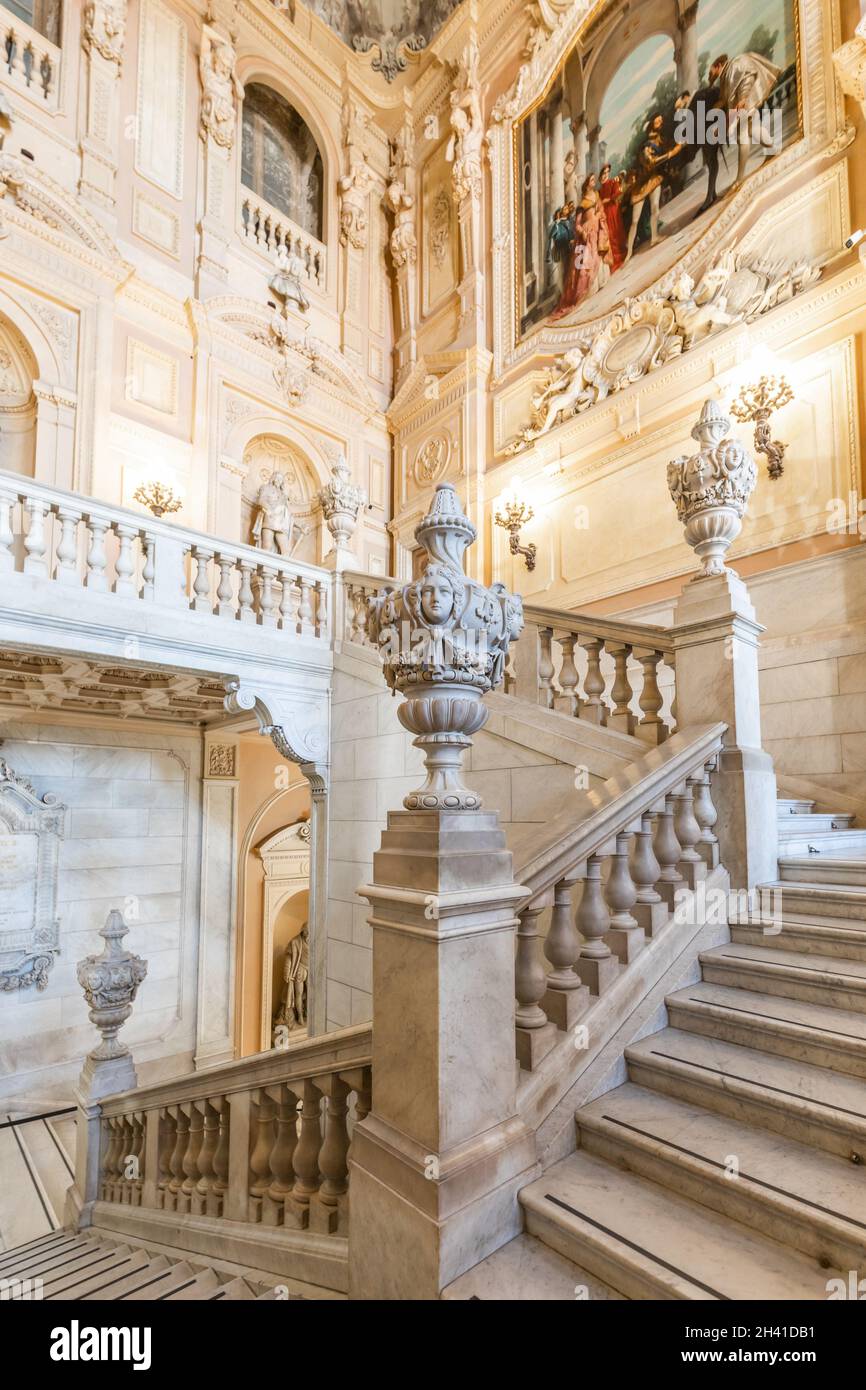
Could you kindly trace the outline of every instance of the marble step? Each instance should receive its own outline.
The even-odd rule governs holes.
[[[635,1085],[628,1082],[579,1110],[577,1117],[580,1145],[591,1153],[646,1178],[823,1263],[846,1270],[866,1271],[866,1169],[788,1138]]]
[[[15,1269],[29,1259],[45,1253],[46,1251],[68,1245],[80,1237],[66,1230],[54,1230],[9,1247],[0,1254],[0,1278],[6,1270]]]
[[[856,960],[810,955],[770,947],[743,945],[732,942],[701,953],[699,957],[704,981],[798,1000],[817,1003],[848,1011],[866,1013],[866,963]]]
[[[763,946],[772,949],[844,959],[866,961],[866,922],[850,922],[844,919],[819,918],[805,919],[793,919],[785,917],[779,925],[768,919],[739,924],[733,921],[730,926],[732,940],[737,944]]]
[[[162,1295],[165,1301],[179,1301],[210,1300],[223,1286],[213,1269],[205,1269],[198,1272],[193,1279],[182,1286],[175,1291]]]
[[[156,1273],[154,1278],[136,1289],[127,1291],[121,1297],[124,1302],[141,1301],[160,1301],[175,1291],[179,1291],[193,1282],[197,1276],[197,1271],[185,1261],[170,1264],[169,1268]]]
[[[846,831],[851,829],[855,816],[851,813],[820,813],[813,812],[779,817],[779,830],[781,835],[790,825],[799,836],[813,833],[829,833],[835,831]]]
[[[256,1294],[242,1277],[237,1277],[224,1284],[215,1292],[205,1295],[210,1301],[228,1301],[251,1300],[261,1296]]]
[[[444,1289],[440,1297],[446,1301],[575,1301],[622,1300],[623,1295],[531,1234],[523,1233],[502,1246]]]
[[[107,1301],[114,1298],[113,1289],[129,1276],[139,1273],[150,1265],[150,1257],[145,1251],[131,1249],[125,1246],[116,1246],[108,1250],[108,1257],[99,1263],[95,1262],[86,1269],[79,1271],[68,1279],[46,1287],[45,1296],[49,1300],[54,1298],[64,1301],[79,1300],[91,1294]]]
[[[808,857],[809,862],[820,862],[819,856],[842,856],[853,852],[858,857],[866,853],[866,831],[859,829],[807,835],[796,833],[785,834],[780,826],[779,835],[779,844],[780,858],[787,859],[792,856]]]
[[[740,1044],[845,1074],[866,1079],[866,1018],[863,1014],[700,981],[666,997],[666,1003],[671,1025],[679,1029]]]
[[[170,1261],[163,1255],[157,1255],[147,1260],[145,1264],[126,1274],[121,1271],[121,1277],[106,1284],[104,1288],[80,1295],[82,1301],[112,1301],[122,1299],[147,1287],[152,1287],[163,1274],[171,1269]]]
[[[581,1150],[555,1165],[519,1193],[529,1231],[567,1259],[631,1299],[708,1301],[719,1300],[819,1300],[827,1297],[826,1283],[836,1272],[822,1267],[814,1260],[636,1174]]]
[[[834,886],[816,882],[777,882],[761,885],[759,889],[759,902],[767,904],[768,910],[780,910],[784,916],[826,916],[866,922],[866,889],[853,886]]]
[[[779,874],[782,881],[857,887],[866,888],[866,855],[855,856],[851,853],[846,855],[840,848],[839,852],[800,856],[786,853],[779,855]]]
[[[862,1080],[743,1046],[668,1027],[626,1049],[629,1080],[641,1086],[791,1137],[849,1161],[866,1161],[866,1089]]]
[[[101,1248],[98,1242],[89,1237],[73,1235],[71,1239],[43,1249],[37,1249],[21,1258],[17,1263],[11,1263],[0,1270],[0,1277],[9,1278],[26,1276],[43,1280],[73,1271],[94,1252],[98,1253]]]
[[[809,813],[813,812],[815,804],[814,800],[783,798],[777,798],[777,812],[780,822],[791,815]]]

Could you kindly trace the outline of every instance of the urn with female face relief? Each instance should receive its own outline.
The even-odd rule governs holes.
[[[729,434],[731,423],[715,401],[707,400],[691,433],[701,447],[694,455],[680,457],[670,462],[667,471],[667,483],[680,520],[684,523],[685,537],[703,563],[697,579],[722,575],[728,570],[724,558],[727,550],[739,534],[746,506],[757,481],[757,471],[754,461],[740,442]]]
[[[430,511],[417,526],[415,536],[429,556],[420,577],[399,589],[385,589],[368,600],[368,633],[381,652],[387,685],[405,697],[398,714],[401,724],[416,736],[413,743],[424,751],[427,776],[424,785],[403,799],[408,810],[480,810],[481,796],[463,785],[461,767],[463,752],[489,716],[481,696],[502,682],[508,647],[523,627],[522,599],[497,582],[488,588],[464,575],[463,554],[476,537],[475,528],[464,513],[451,483],[438,484]]]

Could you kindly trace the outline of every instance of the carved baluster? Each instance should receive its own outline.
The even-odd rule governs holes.
[[[628,660],[632,649],[629,644],[607,642],[605,646],[608,653],[613,656],[615,668],[611,696],[614,702],[614,710],[608,713],[606,721],[607,725],[621,732],[632,734],[634,729],[634,717],[631,712],[630,705],[633,693],[628,670]]]
[[[631,876],[629,861],[629,844],[631,837],[629,833],[623,832],[616,835],[616,848],[612,857],[605,893],[605,899],[611,911],[610,928],[605,938],[614,953],[624,965],[630,963],[645,946],[646,940],[641,927],[632,911],[637,899],[637,891]]]
[[[652,937],[668,920],[668,910],[655,886],[660,876],[661,868],[653,849],[651,816],[648,812],[641,817],[641,829],[635,833],[631,869],[632,878],[636,888],[636,901],[631,910],[646,935]]]
[[[24,547],[26,554],[23,571],[28,574],[44,577],[48,577],[48,568],[46,560],[47,543],[45,533],[45,520],[48,504],[40,498],[27,496],[24,503],[29,519],[28,531],[24,539]]]
[[[224,618],[233,618],[235,614],[234,598],[232,578],[235,562],[234,557],[217,552],[215,559],[219,570],[219,579],[216,592],[217,603],[216,608],[217,615]]]
[[[555,696],[553,684],[554,670],[554,664],[552,658],[552,647],[553,633],[551,628],[539,628],[539,635],[540,652],[538,666],[539,696],[538,703],[548,709],[553,709]]]
[[[155,539],[146,535],[143,541],[144,555],[144,561],[142,569],[142,599],[153,602],[155,595],[154,583],[155,579]]]
[[[675,894],[684,888],[684,879],[678,868],[681,855],[681,848],[675,832],[673,821],[675,802],[673,795],[668,795],[665,799],[664,809],[657,813],[657,824],[654,846],[655,855],[661,867],[661,871],[657,883],[657,890],[671,911],[675,905]]]
[[[77,567],[78,552],[77,539],[79,523],[82,515],[80,511],[69,507],[59,507],[57,513],[61,526],[61,534],[56,551],[57,567],[55,578],[60,584],[77,586],[82,582]]]
[[[696,847],[708,868],[715,868],[719,862],[719,844],[713,828],[717,822],[718,814],[712,800],[710,778],[710,772],[715,762],[710,762],[705,767],[701,776],[695,779],[693,808],[696,819],[701,829],[701,838]]]
[[[198,545],[193,545],[192,556],[196,566],[196,571],[193,584],[193,599],[190,607],[195,611],[204,612],[213,612],[210,596],[210,575],[209,568],[210,562],[213,558],[214,552]]]
[[[275,567],[264,565],[260,566],[261,581],[261,588],[259,598],[259,622],[264,627],[275,628],[277,624],[277,619],[274,611],[275,603],[273,587],[277,572]]]
[[[354,589],[352,584],[346,581],[344,587],[344,616],[345,620],[344,631],[344,640],[348,642],[354,641],[355,618]]]
[[[219,1116],[210,1101],[206,1099],[195,1103],[197,1109],[201,1112],[203,1127],[201,1144],[198,1154],[198,1170],[199,1176],[195,1191],[192,1197],[192,1211],[197,1214],[209,1214],[209,1208],[212,1204],[212,1196],[214,1180],[214,1160],[219,1137]]]
[[[355,1128],[360,1124],[369,1112],[371,1107],[371,1068],[365,1067],[341,1073],[342,1078],[355,1096],[354,1111],[351,1139],[347,1153],[347,1167],[350,1172],[350,1167]]]
[[[184,1177],[179,1194],[179,1210],[187,1212],[195,1212],[194,1199],[200,1175],[198,1160],[203,1138],[203,1115],[195,1103],[191,1103],[185,1107],[188,1116],[189,1131],[187,1143],[183,1158],[182,1167]]]
[[[587,656],[587,670],[584,682],[585,701],[580,710],[580,717],[599,725],[606,724],[607,708],[602,699],[605,687],[605,680],[601,670],[600,658],[604,643],[602,639],[590,638],[584,639],[580,638],[580,642]]]
[[[677,732],[678,724],[676,709],[676,675],[675,654],[667,651],[664,655],[664,660],[671,670],[672,676],[671,700],[670,705],[670,733]]]
[[[658,683],[657,668],[662,659],[662,653],[658,651],[642,652],[639,658],[642,666],[643,676],[643,684],[639,699],[639,705],[642,713],[640,722],[634,732],[651,745],[657,745],[663,741],[667,733],[666,726],[659,716],[663,703],[663,698]]]
[[[159,1208],[167,1208],[171,1205],[167,1198],[171,1175],[171,1158],[176,1142],[176,1121],[168,1110],[164,1110],[160,1117],[160,1137],[158,1163],[157,1204]]]
[[[108,524],[106,520],[90,515],[88,521],[91,538],[87,556],[87,587],[98,592],[106,592],[108,588],[106,573],[107,561],[105,546]]]
[[[172,1107],[176,1122],[176,1142],[170,1161],[171,1179],[168,1186],[168,1191],[172,1209],[182,1211],[187,1209],[182,1203],[181,1189],[184,1179],[184,1157],[189,1137],[189,1117],[181,1107]]]
[[[316,611],[316,636],[323,638],[328,635],[328,587],[321,581],[317,581],[315,588],[317,598]]]
[[[218,1114],[218,1138],[213,1161],[214,1176],[208,1214],[218,1216],[222,1215],[224,1196],[228,1189],[230,1138],[229,1126],[230,1122],[230,1106],[224,1098],[215,1098],[210,1102]]]
[[[517,1058],[522,1067],[532,1070],[555,1042],[555,1029],[548,1025],[548,1020],[539,1002],[545,995],[547,980],[539,947],[538,919],[547,904],[541,903],[519,911],[516,947],[515,972],[515,993],[518,1005],[515,1017]]]
[[[578,691],[579,676],[574,657],[574,652],[577,639],[574,634],[563,635],[559,640],[562,652],[562,660],[559,675],[559,682],[566,704],[567,712],[574,716],[579,716],[581,703]]]
[[[292,1200],[296,1207],[308,1211],[311,1197],[318,1191],[320,1178],[319,1171],[319,1154],[322,1142],[321,1125],[321,1095],[312,1081],[306,1079],[303,1083],[299,1141],[294,1154],[295,1181],[292,1194]]]
[[[238,619],[242,622],[254,623],[256,619],[254,608],[254,599],[251,579],[254,567],[251,563],[245,560],[240,560],[239,565],[241,576],[238,598]]]
[[[115,563],[115,579],[112,591],[119,596],[136,597],[137,593],[134,579],[135,567],[132,551],[133,542],[139,533],[137,527],[128,524],[116,523],[113,528],[119,542],[119,548]]]
[[[566,876],[556,885],[550,926],[544,945],[544,954],[553,968],[546,976],[546,990],[542,1002],[547,1018],[561,1030],[570,1029],[589,1005],[589,992],[574,969],[581,945],[573,920],[572,907],[572,889],[577,878]]]
[[[299,633],[304,634],[310,634],[313,630],[313,610],[311,602],[311,586],[309,580],[301,574],[297,580],[300,591],[300,600],[298,611]]]
[[[13,494],[0,491],[0,573],[11,572],[15,570],[15,557],[13,548],[15,538],[12,523],[13,512],[18,498]]]
[[[513,695],[515,692],[516,681],[513,648],[509,648],[503,674],[503,690],[506,695]]]
[[[145,1171],[145,1123],[143,1113],[137,1112],[130,1117],[131,1134],[130,1139],[130,1195],[129,1200],[134,1205],[140,1205],[144,1183]]]
[[[115,1164],[116,1156],[119,1150],[119,1140],[116,1124],[113,1118],[103,1120],[103,1141],[104,1149],[101,1168],[101,1186],[100,1193],[102,1200],[113,1201],[113,1186],[115,1175]]]
[[[603,897],[601,880],[602,858],[598,855],[591,855],[587,862],[582,894],[576,915],[576,926],[584,941],[576,965],[577,972],[592,994],[601,994],[608,986],[617,973],[618,963],[605,939],[610,925],[609,912]]]
[[[337,1210],[340,1197],[347,1192],[348,1184],[347,1154],[349,1146],[347,1119],[349,1087],[338,1075],[322,1077],[319,1084],[325,1095],[325,1112],[324,1137],[319,1156],[319,1167],[322,1179],[319,1191],[319,1200],[322,1206],[331,1211],[323,1213],[324,1224],[328,1230],[336,1230]]]
[[[252,1147],[249,1160],[250,1178],[250,1219],[254,1221],[262,1221],[262,1199],[266,1193],[271,1182],[270,1159],[274,1143],[274,1122],[275,1106],[269,1095],[263,1090],[257,1093],[254,1119],[251,1134]]]
[[[696,848],[701,838],[701,829],[694,814],[693,801],[695,778],[688,778],[684,788],[676,797],[674,829],[681,846],[681,854],[679,868],[689,887],[694,889],[696,882],[706,876],[706,864]]]
[[[276,1100],[277,1109],[276,1120],[276,1136],[270,1155],[269,1164],[271,1179],[267,1194],[274,1206],[274,1213],[282,1218],[285,1199],[291,1196],[294,1179],[293,1158],[298,1138],[298,1100],[292,1091],[283,1085],[278,1088],[276,1098],[271,1091],[271,1098]]]

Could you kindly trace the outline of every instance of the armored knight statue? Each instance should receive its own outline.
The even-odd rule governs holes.
[[[307,984],[309,973],[309,943],[308,922],[305,921],[300,932],[289,941],[285,950],[283,969],[283,991],[281,1000],[273,1019],[274,1027],[285,1026],[291,1031],[305,1027],[307,1023]]]
[[[290,558],[301,541],[313,528],[296,521],[287,491],[285,474],[276,469],[259,489],[256,498],[255,505],[257,510],[252,530],[253,542],[265,551],[275,552]]]

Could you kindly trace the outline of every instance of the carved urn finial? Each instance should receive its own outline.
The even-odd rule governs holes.
[[[686,540],[702,561],[702,567],[696,579],[718,576],[729,572],[723,557],[739,533],[746,506],[757,481],[757,470],[753,459],[739,441],[729,435],[731,422],[716,401],[707,400],[691,433],[700,446],[699,451],[690,457],[682,456],[668,463],[667,482],[680,519],[684,524]]]
[[[349,465],[341,451],[331,462],[331,480],[319,490],[317,499],[332,537],[335,551],[340,552],[348,548],[356,527],[359,510],[367,501],[367,492],[352,483]]]
[[[476,537],[475,528],[465,515],[451,483],[437,486],[431,507],[414,532],[429,558],[420,577],[400,589],[386,589],[368,600],[368,632],[381,651],[387,685],[406,697],[397,714],[402,725],[415,735],[414,744],[424,751],[427,777],[424,785],[403,799],[408,810],[479,810],[482,798],[462,784],[462,754],[489,715],[480,697],[501,682],[509,644],[518,637],[523,625],[522,600],[497,582],[488,588],[464,575],[463,554]]]
[[[89,1016],[102,1035],[102,1042],[88,1055],[95,1060],[114,1059],[128,1055],[129,1049],[118,1041],[117,1036],[120,1028],[129,1016],[139,986],[147,974],[147,961],[121,947],[121,943],[128,930],[120,911],[111,910],[100,933],[106,943],[99,955],[90,955],[77,964],[77,976],[89,1008]]]

